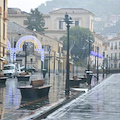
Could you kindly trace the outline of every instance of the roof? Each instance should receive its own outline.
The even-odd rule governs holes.
[[[8,21],[8,31],[7,32],[11,34],[13,33],[14,34],[30,34],[31,35],[35,33],[30,30],[21,26],[18,24],[14,22]]]
[[[20,10],[22,9],[16,8],[8,8],[8,17],[28,17],[29,15],[27,12],[23,11]]]
[[[115,37],[111,39],[109,39],[109,41],[120,40],[120,36],[116,36],[118,37]]]
[[[63,8],[49,12],[50,14],[53,13],[57,14],[60,13],[64,13],[64,15],[67,11],[68,14],[74,14],[72,13],[77,14],[92,14],[93,16],[95,15],[91,12],[82,8]]]

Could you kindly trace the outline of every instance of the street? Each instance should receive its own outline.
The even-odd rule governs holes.
[[[17,78],[8,78],[5,86],[1,86],[0,89],[1,98],[2,98],[0,102],[4,104],[1,104],[2,113],[3,117],[4,115],[3,120],[15,120],[24,118],[25,116],[30,114],[39,109],[43,109],[41,108],[45,106],[50,106],[54,103],[55,103],[60,100],[65,98],[65,74],[64,77],[62,73],[58,74],[55,74],[51,73],[51,76],[50,81],[48,75],[46,75],[46,83],[44,84],[49,84],[53,87],[51,87],[49,92],[49,96],[45,98],[41,98],[33,101],[28,101],[30,100],[24,101],[22,100],[20,90],[19,91],[18,86],[20,86],[30,84],[30,82],[31,80],[28,82],[22,82],[24,81],[18,82]],[[39,73],[32,74],[30,79],[38,79],[41,78],[41,74],[38,72]],[[94,76],[91,85],[91,86],[95,86],[95,84],[97,84],[95,79]],[[101,78],[101,75],[100,76]]]

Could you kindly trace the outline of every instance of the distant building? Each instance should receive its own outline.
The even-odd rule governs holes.
[[[98,52],[100,56],[104,55],[103,54],[103,50],[105,48],[103,46],[103,42],[104,38],[99,34],[93,33],[94,39],[95,40],[93,44],[93,52],[97,53],[97,47],[99,49]],[[91,57],[91,64],[96,67],[97,67],[97,58],[98,57],[94,56],[91,55],[90,59]],[[98,64],[101,68],[102,66],[103,58],[101,58],[103,57],[99,57]]]
[[[60,42],[50,37],[43,34],[38,33],[23,27],[18,24],[17,24],[14,22],[8,21],[8,40],[10,44],[10,47],[8,51],[8,61],[11,62],[16,62],[20,64],[20,66],[24,66],[25,64],[25,55],[24,44],[26,41],[28,45],[27,46],[27,61],[26,65],[29,66],[34,66],[37,70],[41,70],[43,66],[41,58],[42,56],[41,52],[42,53],[41,49],[45,48],[44,49],[44,66],[47,70],[49,67],[49,56],[50,58],[50,69],[55,71],[62,70],[63,68],[63,54],[62,56],[63,50],[63,44]],[[17,49],[13,52],[16,53],[16,57],[15,58],[13,57],[15,56],[11,57],[11,53],[10,49],[12,48],[13,48]],[[41,46],[40,51],[35,51],[39,46],[38,47],[38,43],[39,41]],[[19,52],[17,45],[18,41],[20,41],[19,48],[24,50],[20,51]],[[49,51],[50,49],[50,53],[49,55]],[[65,62],[64,60],[64,64],[65,66]]]
[[[48,15],[44,15],[45,23],[45,27],[47,28],[45,32],[45,34],[59,40],[59,38],[63,36],[66,32],[66,23],[64,21],[65,15],[66,13],[72,18],[73,24],[69,26],[72,26],[70,27],[75,26],[79,26],[85,28],[89,28],[92,33],[93,31],[93,20],[94,14],[89,11],[86,10],[81,8],[63,8],[61,9],[56,10],[49,12],[49,14]]]
[[[7,55],[7,50],[6,52],[7,44],[7,22],[8,18],[7,5],[7,0],[0,0],[0,70],[1,70],[6,59]]]
[[[109,45],[108,43],[109,47],[109,49],[108,52],[109,50],[108,55],[108,59],[110,56],[110,66],[111,68],[120,69],[120,36],[118,36],[116,37],[108,40]]]
[[[71,16],[74,24],[70,25],[71,27],[74,26],[79,26],[85,28],[89,28],[92,33],[93,31],[93,20],[94,14],[89,11],[86,10],[81,8],[63,8],[61,9],[60,9],[49,12],[49,14],[45,15],[45,14],[43,15],[45,22],[45,26],[47,29],[45,30],[45,34],[49,36],[58,40],[59,40],[59,38],[63,36],[66,32],[66,26],[65,22],[63,22],[66,12]],[[18,24],[24,27],[27,27],[27,18],[29,15],[29,14],[17,8],[8,8],[8,14],[9,20]]]
[[[18,24],[24,27],[27,27],[27,18],[29,15],[29,14],[23,11],[22,11],[18,8],[8,8],[8,16],[9,20]]]

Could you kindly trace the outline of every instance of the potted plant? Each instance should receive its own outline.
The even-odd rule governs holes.
[[[30,77],[30,76],[29,72],[22,72],[24,73],[19,73],[19,75],[17,77],[18,81],[29,81]]]

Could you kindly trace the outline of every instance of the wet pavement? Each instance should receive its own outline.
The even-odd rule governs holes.
[[[46,75],[46,85],[50,84],[53,87],[51,87],[49,92],[49,96],[44,98],[33,100],[35,101],[28,101],[30,100],[24,101],[22,100],[20,91],[18,88],[19,86],[26,85],[30,84],[30,80],[29,82],[18,82],[17,78],[8,78],[5,85],[4,86],[0,86],[0,111],[1,119],[4,120],[28,120],[29,116],[36,113],[37,113],[38,115],[39,111],[45,112],[43,111],[49,110],[49,109],[52,105],[56,105],[65,100],[65,91],[64,93],[65,87],[65,74],[63,75],[62,73],[58,74],[55,74],[51,73],[51,76],[49,80],[48,75]],[[41,75],[40,73],[36,73],[32,75],[31,76],[31,80],[35,79],[39,79],[43,77]],[[92,82],[92,87],[93,87],[97,84],[96,79],[97,78],[93,77]],[[102,79],[101,74],[100,76],[100,80],[99,83]],[[75,93],[76,95],[76,92],[72,93],[74,94]],[[81,73],[80,75],[82,75]]]
[[[108,120],[120,120],[120,74],[114,74],[110,76],[103,81],[92,89],[77,98],[71,102],[62,107],[48,116],[45,120]]]

